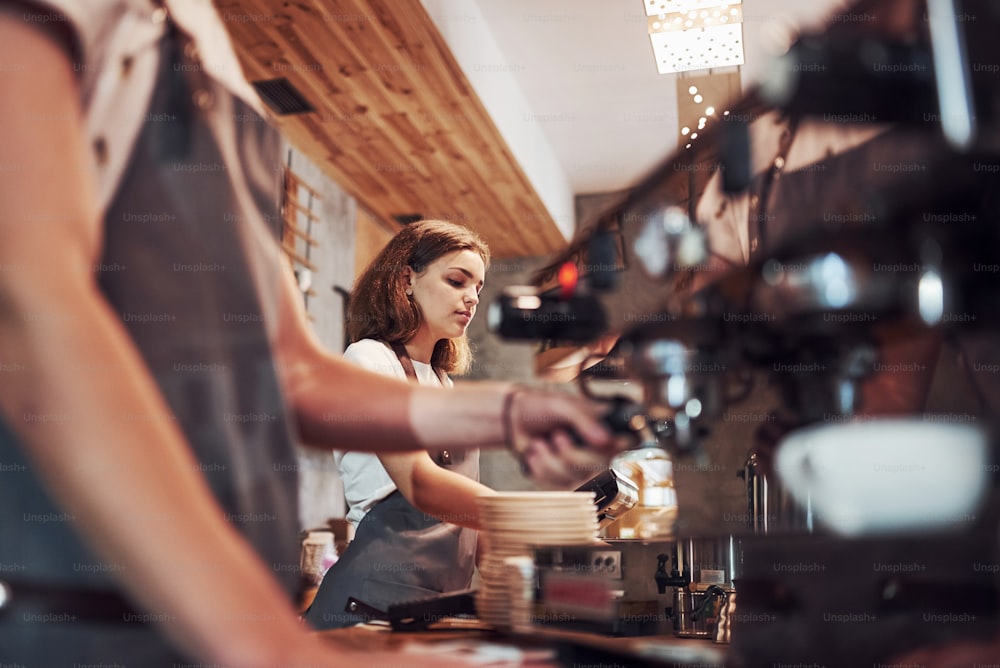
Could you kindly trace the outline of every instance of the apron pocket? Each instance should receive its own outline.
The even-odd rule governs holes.
[[[371,606],[386,611],[390,605],[435,597],[442,593],[434,590],[412,585],[370,578],[365,578],[363,582],[361,600]]]

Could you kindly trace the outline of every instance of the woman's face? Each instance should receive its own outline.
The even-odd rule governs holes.
[[[457,338],[463,335],[475,314],[479,299],[478,295],[484,283],[485,265],[480,255],[471,250],[460,250],[442,256],[432,263],[421,274],[410,274],[410,283],[413,293],[412,297],[419,307],[422,317],[420,328],[426,330],[434,340]]]

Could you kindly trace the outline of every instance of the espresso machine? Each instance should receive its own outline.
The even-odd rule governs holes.
[[[705,441],[731,408],[750,397],[762,376],[781,398],[773,415],[731,454],[747,483],[746,521],[740,529],[640,545],[638,588],[655,586],[659,633],[729,642],[732,665],[812,664],[851,667],[884,662],[920,645],[980,639],[1000,631],[996,430],[988,413],[972,422],[920,413],[879,418],[863,412],[873,376],[913,371],[885,356],[892,347],[928,337],[979,342],[980,388],[989,405],[995,374],[983,342],[1000,333],[1000,68],[984,65],[1000,62],[1000,7],[987,1],[927,0],[906,30],[889,20],[906,3],[858,2],[846,11],[874,17],[869,26],[838,22],[825,31],[801,36],[764,83],[703,132],[699,142],[671,157],[618,204],[603,212],[572,245],[538,275],[534,285],[508,291],[491,308],[492,328],[504,338],[585,344],[610,331],[620,335],[607,364],[642,389],[636,420],[675,461],[705,462]],[[718,208],[744,206],[752,241],[742,263],[720,269],[711,229],[701,212],[713,196]],[[796,145],[878,121],[866,140],[789,169]],[[764,164],[753,164],[754,121],[781,123],[793,139]],[[597,268],[573,286],[551,285],[566,262]]]

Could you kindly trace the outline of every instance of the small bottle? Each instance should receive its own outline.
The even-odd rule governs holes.
[[[337,560],[337,555],[332,533],[328,531],[316,531],[308,531],[302,545],[301,570],[306,586],[318,586],[324,577],[326,572]]]

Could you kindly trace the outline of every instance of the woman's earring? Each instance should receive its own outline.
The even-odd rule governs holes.
[[[413,295],[413,291],[412,288],[407,288],[405,291],[406,296],[410,297]]]

